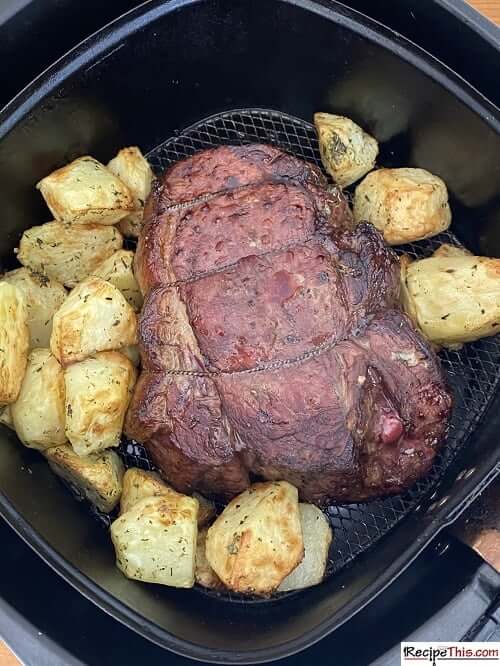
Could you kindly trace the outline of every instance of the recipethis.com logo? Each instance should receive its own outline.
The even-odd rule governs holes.
[[[415,643],[401,643],[401,666],[414,666],[427,664],[431,666],[486,666],[500,663],[500,642],[479,642],[445,643],[415,642]]]

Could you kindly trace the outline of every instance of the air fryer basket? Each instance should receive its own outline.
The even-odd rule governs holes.
[[[415,163],[441,173],[453,193],[453,233],[403,248],[415,256],[428,256],[441,242],[464,242],[471,250],[492,253],[487,239],[494,238],[500,185],[499,111],[439,64],[371,22],[333,2],[301,0],[186,0],[147,3],[84,43],[20,95],[0,116],[0,171],[5,232],[0,239],[0,256],[7,266],[22,229],[47,218],[32,187],[39,177],[76,156],[87,152],[107,161],[118,147],[136,143],[146,150],[157,173],[170,163],[203,148],[224,143],[268,141],[319,165],[316,134],[308,121],[315,110],[336,110],[348,114],[372,131],[383,144],[379,162],[388,167]],[[263,603],[137,584],[126,580],[115,570],[109,538],[83,506],[73,502],[37,455],[20,447],[11,433],[0,433],[0,510],[17,531],[58,571],[86,595],[117,618],[161,645],[195,658],[229,663],[265,661],[292,653],[316,641],[350,617],[394,579],[442,527],[453,519],[495,475],[500,457],[496,443],[499,404],[497,368],[500,352],[499,338],[489,338],[441,356],[456,398],[449,438],[431,473],[404,495],[364,504],[328,508],[335,535],[327,581],[319,587]],[[125,441],[120,450],[128,465],[150,466],[143,448]]]
[[[327,569],[327,576],[334,574],[371,546],[432,493],[456,454],[468,440],[499,386],[500,335],[466,345],[460,350],[443,350],[439,356],[454,394],[453,416],[447,440],[430,473],[403,495],[357,504],[328,506],[326,512],[335,534]],[[314,125],[282,112],[258,109],[245,109],[226,112],[201,120],[158,146],[149,153],[148,158],[155,172],[160,175],[169,165],[198,151],[224,144],[240,144],[254,142],[270,143],[321,167],[318,142]],[[427,240],[418,242],[397,249],[415,258],[422,258],[429,255],[443,243],[461,244],[452,233],[446,232]],[[125,440],[119,450],[127,468],[133,466],[151,470],[155,469],[145,449],[137,443]],[[235,600],[235,594],[208,591],[199,588],[206,593]],[[105,514],[97,514],[103,525],[108,528],[110,517]],[[240,596],[239,601],[244,603],[248,600]]]

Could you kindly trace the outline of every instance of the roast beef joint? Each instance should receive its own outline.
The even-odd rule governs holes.
[[[344,194],[326,180],[317,168],[268,145],[225,146],[201,152],[172,165],[154,187],[147,204],[135,261],[136,275],[145,298],[138,331],[143,369],[125,422],[127,435],[144,444],[163,477],[182,493],[196,491],[225,500],[243,491],[255,479],[286,480],[297,486],[302,499],[320,504],[361,501],[403,491],[428,472],[446,434],[452,400],[436,355],[399,307],[399,260],[374,227],[364,222],[355,226]]]

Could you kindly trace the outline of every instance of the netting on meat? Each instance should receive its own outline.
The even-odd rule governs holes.
[[[454,394],[454,406],[449,435],[429,474],[404,494],[361,504],[329,506],[326,511],[335,533],[327,573],[331,575],[344,567],[383,536],[434,491],[438,482],[456,454],[467,442],[497,390],[500,377],[497,370],[500,359],[500,337],[496,336],[468,344],[458,351],[446,350],[439,355]],[[249,109],[222,113],[199,122],[161,144],[147,156],[156,173],[160,174],[172,163],[205,149],[224,144],[242,144],[254,142],[269,143],[321,167],[317,137],[313,125],[279,112]],[[443,243],[460,244],[451,232],[446,232],[431,239],[408,245],[399,249],[415,258],[421,258],[429,255]],[[144,448],[135,442],[123,441],[119,451],[127,467],[134,466],[149,470],[153,467]],[[100,519],[108,525],[111,517],[101,515]]]

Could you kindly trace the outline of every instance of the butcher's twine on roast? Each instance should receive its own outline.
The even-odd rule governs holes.
[[[140,342],[143,368],[127,418],[127,434],[144,444],[164,477],[181,492],[196,491],[226,499],[245,489],[253,478],[286,479],[298,487],[301,498],[319,503],[359,501],[403,491],[429,470],[446,432],[452,401],[435,354],[399,308],[399,262],[371,224],[353,225],[350,210],[341,191],[329,185],[318,169],[269,145],[236,146],[227,146],[204,151],[173,165],[155,188],[146,206],[145,221],[136,256],[136,274],[146,298],[140,322]]]

